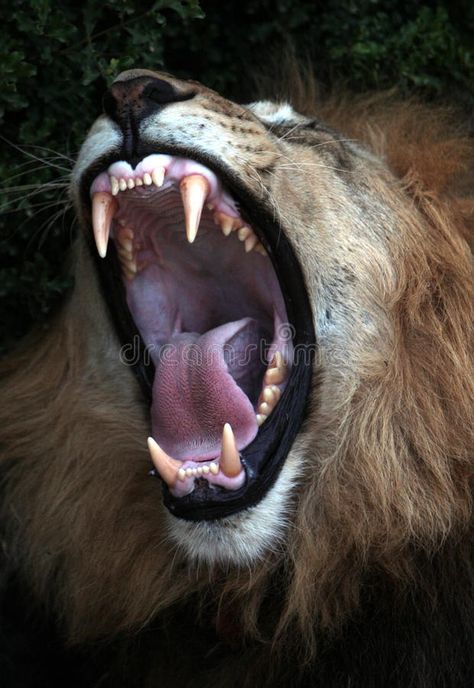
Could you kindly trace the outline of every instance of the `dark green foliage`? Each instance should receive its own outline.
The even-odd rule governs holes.
[[[329,0],[325,2],[285,0],[234,1],[163,0],[155,2],[83,0],[82,4],[58,0],[17,0],[14,4],[0,0],[0,123],[2,136],[23,148],[23,154],[3,141],[0,167],[4,190],[0,195],[0,210],[4,213],[0,227],[0,343],[15,339],[26,331],[32,321],[40,320],[69,284],[63,265],[65,252],[74,232],[71,213],[64,213],[68,172],[85,132],[101,108],[102,93],[115,74],[132,66],[165,68],[172,73],[198,79],[229,96],[246,100],[252,97],[254,69],[268,68],[269,57],[278,61],[284,49],[293,44],[298,54],[311,60],[323,82],[343,81],[351,88],[359,90],[398,86],[402,92],[417,92],[428,98],[449,96],[469,109],[474,103],[474,62],[471,45],[474,26],[471,2],[432,2],[377,0]]]

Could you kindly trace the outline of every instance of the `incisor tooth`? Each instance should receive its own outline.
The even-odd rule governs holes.
[[[273,408],[270,404],[266,402],[262,402],[259,406],[258,408],[259,414],[267,416],[270,414]]]
[[[181,179],[180,188],[185,216],[186,235],[189,243],[193,243],[197,234],[202,211],[205,201],[210,189],[209,183],[204,176],[197,174],[193,174]]]
[[[257,414],[256,417],[256,419],[258,426],[261,426],[265,421],[267,417],[261,414]]]
[[[219,467],[216,463],[212,462],[209,467],[212,474],[217,475],[219,471]]]
[[[92,203],[92,215],[93,229],[95,241],[99,255],[103,258],[106,256],[111,222],[118,206],[117,202],[113,196],[107,192],[98,192],[93,194]]]
[[[165,168],[161,167],[154,169],[151,176],[152,178],[153,184],[158,187],[161,187],[163,183],[165,174]]]
[[[143,180],[141,178],[137,177],[135,180],[135,185],[138,186],[142,186],[143,184]]]
[[[132,189],[135,188],[135,183],[134,179],[130,178],[129,178],[127,182],[127,185],[128,189]]]
[[[182,481],[184,481],[186,477],[186,473],[185,469],[181,468],[178,471],[178,479]]]
[[[148,186],[152,184],[152,179],[150,174],[149,173],[145,173],[143,177],[144,186],[145,185],[147,185]]]
[[[230,424],[226,423],[223,429],[221,454],[219,463],[222,473],[226,476],[231,478],[239,475],[242,469],[239,453],[236,446],[234,434]]]
[[[111,191],[113,196],[117,195],[119,191],[119,184],[118,180],[114,176],[110,176]]]
[[[263,246],[260,242],[258,242],[254,249],[257,252],[263,256],[267,256],[268,255],[267,252]]]
[[[119,187],[120,191],[125,191],[127,188],[127,183],[125,179],[121,178],[119,181]]]
[[[178,477],[178,473],[182,466],[182,462],[174,459],[167,455],[153,438],[149,437],[147,440],[148,448],[155,468],[166,483],[170,487],[174,486]]]

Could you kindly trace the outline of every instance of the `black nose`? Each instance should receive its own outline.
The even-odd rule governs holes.
[[[136,132],[137,124],[146,117],[167,104],[190,99],[194,97],[194,92],[181,93],[176,90],[171,83],[160,79],[147,76],[141,76],[122,81],[116,81],[105,94],[103,100],[104,113],[117,122],[126,135]]]

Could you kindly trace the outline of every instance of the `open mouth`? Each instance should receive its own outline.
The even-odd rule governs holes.
[[[284,293],[269,253],[273,250],[267,236],[245,219],[239,204],[213,171],[192,159],[152,153],[133,166],[124,160],[111,163],[90,185],[93,231],[99,255],[113,261],[121,279],[112,284],[109,276],[107,289],[121,290],[124,309],[128,310],[142,341],[142,347],[154,370],[151,386],[151,436],[147,441],[154,468],[165,484],[165,502],[172,512],[189,519],[214,518],[236,511],[258,500],[277,474],[284,453],[288,451],[289,410],[293,404],[298,427],[302,419],[301,393],[307,390],[311,360],[295,361],[296,329],[287,312],[288,294]],[[306,369],[305,383],[301,388],[301,369]]]

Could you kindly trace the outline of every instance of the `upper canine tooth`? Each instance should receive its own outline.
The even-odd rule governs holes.
[[[226,423],[223,429],[221,454],[219,464],[221,470],[224,475],[231,478],[237,476],[242,471],[242,467],[238,450],[236,446],[234,434],[230,424]]]
[[[184,209],[187,241],[192,244],[196,237],[203,207],[210,189],[209,181],[203,176],[198,174],[192,174],[181,179],[180,188]]]
[[[97,192],[93,194],[92,205],[92,215],[93,229],[95,241],[99,255],[103,258],[106,256],[111,222],[118,206],[117,202],[113,196],[107,192]]]
[[[182,462],[174,459],[167,455],[154,439],[152,437],[148,437],[147,442],[152,461],[156,470],[169,487],[173,487],[178,479],[178,473],[182,466]]]
[[[159,167],[154,169],[151,176],[152,178],[153,184],[158,187],[161,187],[163,183],[165,174],[165,168],[163,167]]]

